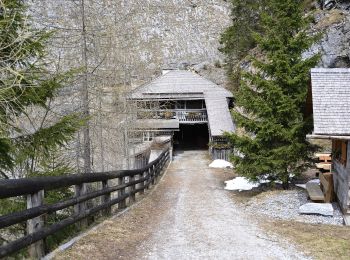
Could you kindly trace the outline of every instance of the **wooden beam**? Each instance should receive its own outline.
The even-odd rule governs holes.
[[[38,259],[42,258],[45,254],[44,240],[39,240],[29,246],[29,254],[30,258],[34,259]],[[36,217],[31,219],[27,221],[27,234],[29,235],[34,233],[38,231],[44,227],[44,220],[43,216],[38,216]],[[43,204],[44,194],[44,190],[42,190],[38,192],[27,196],[27,207],[28,209],[40,206]]]

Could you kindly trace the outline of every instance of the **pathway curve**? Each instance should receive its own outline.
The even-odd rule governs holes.
[[[121,217],[106,221],[103,225],[81,240],[69,250],[56,258],[93,259],[197,259],[304,259],[303,255],[295,251],[293,247],[284,242],[276,241],[276,237],[270,238],[251,221],[247,217],[235,204],[223,187],[223,171],[207,168],[209,162],[206,151],[186,151],[176,155],[166,174],[156,189],[144,200]]]

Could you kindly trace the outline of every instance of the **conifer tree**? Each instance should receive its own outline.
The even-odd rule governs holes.
[[[227,73],[231,81],[231,85],[233,85],[233,89],[236,89],[239,84],[240,73],[240,69],[237,65],[241,59],[245,58],[250,50],[257,45],[252,33],[260,31],[260,14],[263,9],[266,8],[265,4],[266,0],[231,0],[231,13],[232,23],[222,34],[220,40],[221,46],[220,51],[226,55]]]
[[[25,1],[17,0],[2,0],[0,4],[0,79],[0,174],[7,179],[16,166],[20,164],[26,164],[27,174],[31,173],[34,160],[44,165],[45,158],[49,157],[67,142],[83,123],[78,114],[70,114],[58,116],[49,123],[44,122],[49,108],[48,104],[55,96],[58,90],[63,87],[70,73],[64,75],[52,73],[49,69],[46,58],[46,45],[51,36],[50,32],[33,29],[26,14]],[[31,120],[29,111],[36,107],[46,111],[38,124],[37,128],[25,129],[21,120]]]
[[[229,134],[229,139],[238,152],[232,157],[237,172],[253,180],[257,179],[263,175],[267,175],[272,179],[282,180],[284,188],[287,188],[291,174],[298,175],[304,170],[311,158],[314,148],[306,139],[306,134],[312,131],[312,121],[304,116],[304,111],[310,78],[309,73],[311,68],[315,66],[319,59],[318,55],[303,59],[302,54],[317,40],[318,36],[309,36],[306,31],[310,22],[309,18],[305,17],[303,11],[303,0],[269,0],[267,4],[268,14],[265,10],[261,16],[261,23],[262,33],[254,35],[257,45],[262,57],[252,57],[251,61],[253,68],[250,72],[243,73],[239,88],[235,94],[236,102],[236,108],[233,112],[234,119],[241,130],[237,133]]]

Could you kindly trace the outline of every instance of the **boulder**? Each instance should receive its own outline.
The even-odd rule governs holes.
[[[312,214],[328,216],[333,216],[334,211],[331,203],[307,203],[299,207],[299,213],[302,214]]]

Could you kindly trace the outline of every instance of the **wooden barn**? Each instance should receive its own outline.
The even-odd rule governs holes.
[[[213,159],[224,159],[228,160],[230,149],[224,136],[224,132],[231,132],[235,131],[235,126],[230,113],[229,109],[233,102],[231,92],[223,88],[193,72],[181,70],[169,70],[163,71],[163,75],[150,82],[135,89],[128,98],[136,107],[135,122],[133,128],[128,135],[135,140],[134,143],[150,142],[157,137],[166,136],[170,136],[174,149],[182,150],[191,149],[208,149]]]
[[[314,131],[311,137],[321,139],[328,139],[332,140],[332,166],[334,189],[339,203],[344,213],[349,213],[350,199],[349,187],[350,177],[350,69],[336,68],[329,69],[327,68],[316,68],[311,70],[312,88],[313,111],[314,123]]]

